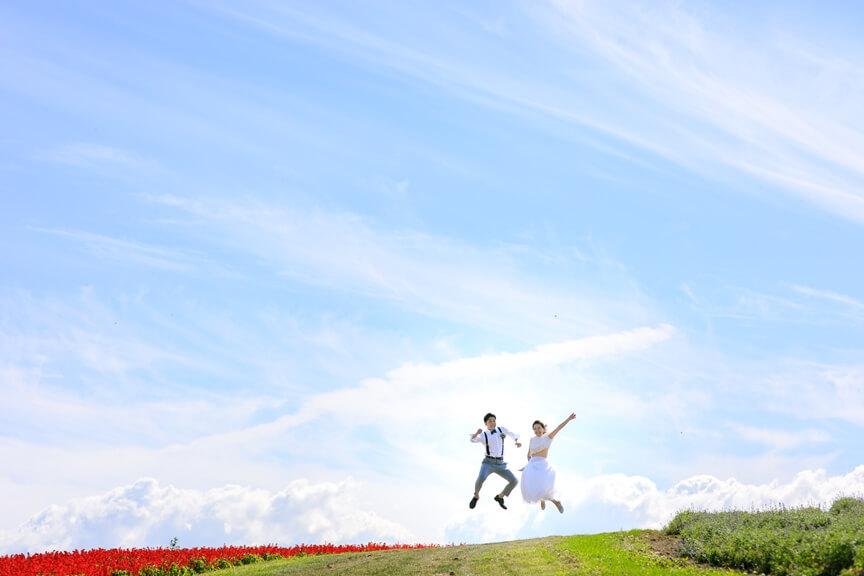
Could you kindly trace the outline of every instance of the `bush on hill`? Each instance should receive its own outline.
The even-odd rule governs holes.
[[[680,536],[679,551],[681,555],[708,564],[780,576],[864,576],[864,499],[846,497],[836,500],[827,511],[815,507],[787,508],[749,512],[737,511],[717,512],[681,511],[664,529],[665,534]]]

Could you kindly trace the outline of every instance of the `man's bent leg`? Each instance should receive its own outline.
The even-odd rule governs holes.
[[[479,492],[483,484],[489,475],[493,470],[488,464],[484,463],[481,466],[480,471],[477,478],[475,482],[475,495],[479,495]]]
[[[509,496],[512,491],[518,483],[518,481],[514,474],[508,469],[504,468],[496,471],[495,472],[509,482],[501,493],[504,497]]]

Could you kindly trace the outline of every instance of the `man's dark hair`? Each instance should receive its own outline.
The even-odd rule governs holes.
[[[491,418],[497,418],[492,412],[488,413],[484,416],[484,423],[489,422],[487,421]]]

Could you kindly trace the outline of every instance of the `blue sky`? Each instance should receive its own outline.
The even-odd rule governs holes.
[[[259,2],[9,3],[0,8],[0,259],[0,487],[5,495],[0,544],[5,551],[81,546],[187,544],[384,540],[475,541],[661,524],[678,507],[814,502],[864,490],[864,284],[859,263],[864,237],[864,77],[858,6],[775,3],[743,4],[564,2],[412,3]],[[568,515],[554,517],[515,503],[504,520],[492,506],[466,509],[480,455],[465,437],[491,409],[507,427],[527,434],[535,417],[555,423],[572,410],[578,415],[549,456],[560,470]]]

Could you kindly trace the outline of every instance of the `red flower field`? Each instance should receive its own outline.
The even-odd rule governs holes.
[[[226,546],[218,548],[154,548],[132,549],[99,549],[0,556],[0,576],[142,576],[152,576],[193,574],[224,567],[284,557],[402,549],[426,548],[431,546],[417,544],[409,545],[390,545],[379,543],[369,543],[361,545],[299,545],[291,547],[267,546]]]

